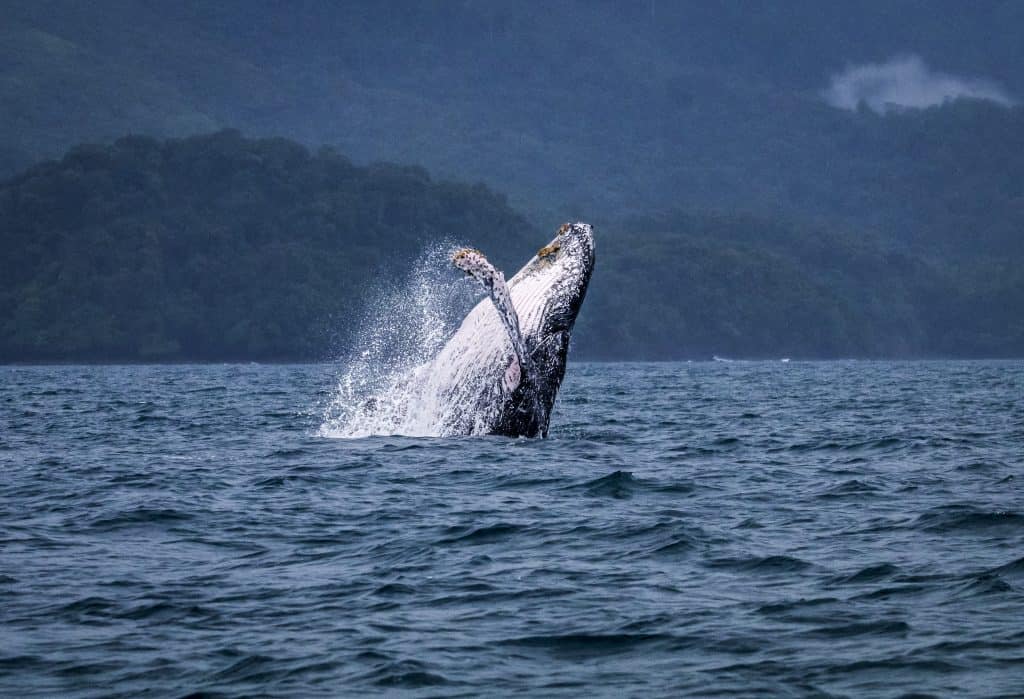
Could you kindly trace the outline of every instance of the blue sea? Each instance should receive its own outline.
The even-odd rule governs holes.
[[[494,438],[324,437],[320,428],[340,371],[335,365],[0,366],[0,695],[7,697],[362,696],[1024,697],[1024,362],[773,362],[570,364],[547,440]]]

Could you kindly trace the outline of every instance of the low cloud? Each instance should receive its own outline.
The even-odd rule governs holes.
[[[1015,102],[1006,91],[994,82],[979,78],[968,78],[932,71],[920,57],[911,55],[895,57],[885,62],[850,66],[843,71],[832,76],[830,86],[821,93],[829,104],[838,108],[855,110],[861,102],[877,113],[908,108],[923,108],[941,104],[960,98],[988,100],[1004,106],[1012,106]]]

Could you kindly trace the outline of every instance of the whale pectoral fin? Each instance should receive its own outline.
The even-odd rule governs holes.
[[[526,351],[525,343],[520,330],[518,315],[512,303],[511,296],[503,274],[492,265],[480,251],[468,248],[462,248],[453,255],[452,261],[454,265],[476,279],[485,287],[499,315],[511,342],[515,354],[514,362],[518,376],[516,384],[517,386],[525,373],[528,380],[532,377],[532,361]]]

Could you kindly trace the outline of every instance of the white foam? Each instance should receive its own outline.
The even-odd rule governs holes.
[[[354,351],[343,361],[336,390],[324,408],[320,436],[336,438],[355,438],[378,435],[438,436],[440,432],[439,405],[430,399],[426,366],[437,354],[478,292],[475,283],[452,273],[450,262],[452,246],[440,245],[424,252],[404,282],[379,289],[366,308]]]

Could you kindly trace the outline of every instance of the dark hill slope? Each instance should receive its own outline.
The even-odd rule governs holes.
[[[389,165],[358,167],[328,149],[313,155],[297,144],[283,140],[249,141],[231,131],[214,135],[162,142],[136,137],[121,139],[111,146],[81,146],[60,161],[39,165],[0,186],[0,243],[5,251],[0,270],[0,359],[301,358],[324,356],[330,335],[345,326],[381,270],[405,268],[426,242],[452,238],[477,242],[501,263],[541,238],[503,199],[484,187],[433,181],[422,169]]]
[[[1024,319],[1015,310],[1024,307],[1024,271],[1010,260],[946,265],[911,254],[862,233],[819,225],[735,215],[675,213],[629,220],[618,233],[602,241],[599,271],[576,338],[587,355],[606,358],[765,357],[971,357],[1024,356]]]
[[[373,298],[382,274],[404,275],[423,248],[443,240],[472,243],[511,273],[547,238],[484,186],[435,181],[420,168],[391,165],[357,166],[332,150],[310,151],[284,139],[249,140],[232,131],[166,142],[131,136],[108,146],[80,146],[59,161],[37,165],[0,186],[0,360],[301,359],[327,358],[349,339],[359,313]],[[950,265],[915,256],[857,231],[747,216],[675,213],[638,218],[599,228],[598,266],[577,332],[577,357],[629,359],[707,357],[711,355],[820,357],[1024,354],[1024,325],[1014,309],[1024,307],[1024,277],[1012,258]]]

